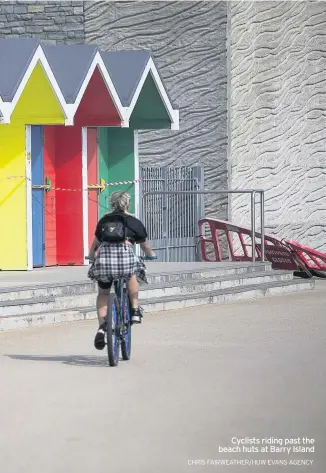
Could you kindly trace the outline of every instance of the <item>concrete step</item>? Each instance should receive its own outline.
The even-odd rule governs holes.
[[[193,294],[225,289],[230,288],[236,288],[240,286],[248,285],[269,283],[281,281],[293,281],[293,273],[286,271],[264,271],[262,272],[255,272],[244,274],[237,274],[212,278],[204,278],[200,280],[186,280],[182,283],[169,282],[161,284],[153,284],[141,287],[141,299],[148,299],[169,296],[182,295],[186,296]]]
[[[296,279],[287,281],[275,281],[271,283],[256,284],[250,285],[245,285],[235,288],[235,287],[196,294],[190,295],[187,299],[183,296],[177,296],[163,297],[155,299],[149,299],[141,300],[141,304],[144,309],[149,312],[154,312],[184,308],[192,306],[225,303],[240,300],[255,299],[268,296],[293,293],[295,292],[314,289],[315,285],[315,280],[308,280]]]
[[[223,303],[242,300],[255,299],[269,296],[293,293],[304,290],[312,290],[315,285],[315,280],[310,280],[295,279],[286,281],[276,281],[269,283],[247,285],[194,294],[190,294],[186,299],[184,295],[174,296],[166,296],[155,299],[142,300],[141,303],[147,313],[170,310],[202,305]],[[96,313],[94,303],[90,306],[71,310],[62,310],[39,313],[24,314],[12,316],[0,317],[0,331],[45,324],[91,319],[96,319]]]
[[[207,279],[224,277],[228,277],[234,275],[247,275],[253,273],[259,272],[272,271],[271,263],[266,262],[264,263],[258,262],[253,265],[249,264],[227,263],[219,263],[220,266],[216,266],[210,267],[209,263],[199,269],[194,268],[185,270],[174,270],[167,273],[162,272],[149,274],[148,281],[150,285],[165,283],[189,281]]]
[[[158,285],[167,283],[199,280],[226,277],[234,275],[245,275],[265,271],[271,271],[271,263],[257,263],[253,265],[222,263],[217,269],[215,265],[212,269],[209,264],[198,269],[174,271],[167,273],[153,273],[148,275],[148,281],[150,285]],[[47,298],[66,296],[78,296],[81,294],[93,293],[96,289],[96,283],[86,279],[83,281],[72,281],[63,283],[30,285],[0,288],[0,306],[5,302],[11,301]]]
[[[156,299],[167,296],[178,296],[189,297],[194,294],[199,294],[227,288],[236,288],[244,285],[248,285],[270,283],[280,281],[289,281],[293,279],[292,273],[283,271],[265,271],[261,272],[253,271],[255,272],[226,275],[213,278],[191,279],[187,279],[183,281],[170,281],[141,287],[141,299]],[[52,311],[68,310],[93,305],[95,302],[95,297],[94,286],[80,285],[73,295],[62,295],[56,296],[52,295],[45,297],[38,297],[27,299],[11,299],[6,301],[2,301],[0,305],[0,317],[34,313],[42,313]],[[85,289],[85,293],[82,292],[81,288]]]

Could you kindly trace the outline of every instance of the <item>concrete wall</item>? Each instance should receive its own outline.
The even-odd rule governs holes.
[[[268,231],[282,237],[287,236],[326,252],[326,35],[326,2],[259,2],[233,2],[229,3],[230,23],[231,91],[230,100],[230,148],[233,187],[257,187],[266,189],[266,222]],[[236,222],[249,223],[245,198],[234,198],[232,204],[232,219]]]
[[[0,1],[0,37],[12,37],[16,36],[29,37],[37,37],[49,43],[84,43],[84,14],[83,1],[48,1],[37,2],[29,0],[21,1]]]
[[[225,2],[163,2],[152,1],[124,2],[88,1],[84,3],[85,25],[85,42],[97,44],[104,49],[149,48],[153,51],[159,70],[168,88],[173,101],[179,106],[181,127],[179,133],[170,130],[140,133],[140,162],[152,165],[181,165],[204,164],[206,186],[207,190],[225,189],[227,185],[227,83],[226,40],[227,9]],[[208,201],[208,209],[216,215],[217,211],[220,217],[226,218],[226,204],[222,209],[216,204],[211,203],[217,196],[209,196]]]

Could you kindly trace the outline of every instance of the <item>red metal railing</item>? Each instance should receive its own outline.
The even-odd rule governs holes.
[[[227,240],[230,257],[232,261],[252,261],[252,231],[247,228],[235,225],[230,222],[211,218],[204,218],[199,221],[199,226],[200,242],[202,257],[204,261],[222,261],[222,248],[221,246],[222,232],[224,233]],[[276,246],[282,246],[282,242],[278,239],[274,237],[265,235],[265,249],[267,245]],[[241,254],[235,250],[233,242],[234,234],[237,234],[239,239],[242,254]],[[261,259],[261,249],[257,243],[255,246],[255,253],[256,259]],[[207,248],[210,243],[213,247],[214,251],[214,255],[213,259],[208,256]],[[207,225],[211,234],[208,237],[205,230],[205,225]],[[255,232],[256,239],[261,239],[261,233]],[[250,239],[250,243],[246,242]],[[250,253],[248,250],[250,247]]]
[[[213,262],[223,261],[222,252],[222,243],[224,235],[228,245],[228,252],[230,261],[252,261],[252,241],[256,242],[254,243],[255,261],[262,261],[262,242],[260,233],[256,232],[253,240],[251,230],[247,228],[238,226],[230,222],[211,218],[204,218],[199,221],[200,247],[203,261]],[[264,246],[266,259],[271,262],[274,269],[283,269],[304,271],[311,276],[311,271],[326,271],[326,254],[317,251],[289,239],[282,239],[269,235],[264,235]],[[236,250],[234,243],[236,234],[238,239],[238,244]],[[209,256],[208,248],[211,244],[212,256]],[[209,231],[207,235],[207,227]]]
[[[294,251],[302,263],[304,265],[310,270],[322,271],[326,271],[326,254],[320,252],[312,249],[301,244],[293,240],[288,239],[284,239],[284,243],[293,251]]]

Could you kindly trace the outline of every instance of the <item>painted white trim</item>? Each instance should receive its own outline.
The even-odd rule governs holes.
[[[81,135],[82,143],[82,202],[83,224],[83,241],[84,261],[84,265],[88,265],[89,261],[85,258],[89,252],[88,224],[88,170],[87,135],[87,127],[82,127]]]
[[[128,117],[129,121],[136,104],[146,79],[149,73],[151,74],[164,105],[169,116],[171,121],[171,129],[179,130],[179,113],[178,109],[174,110],[164,87],[152,58],[150,58],[145,68],[137,87],[129,107],[128,108],[129,113]]]
[[[98,51],[95,55],[91,65],[78,93],[77,97],[73,106],[73,117],[77,111],[83,96],[87,87],[96,68],[98,67],[104,81],[107,89],[118,112],[122,122],[122,126],[129,127],[129,123],[127,115],[127,110],[123,106],[110,76],[106,68],[102,58]]]
[[[66,121],[71,122],[71,117],[69,111],[70,110],[65,101],[64,97],[58,84],[41,46],[38,46],[30,63],[21,81],[12,101],[4,103],[4,107],[3,108],[6,115],[6,119],[9,124],[10,122],[10,118],[25,88],[27,83],[31,76],[38,62],[40,62],[41,65],[57,98],[59,102],[66,120]]]
[[[2,115],[2,123],[6,124],[10,124],[11,107],[11,103],[9,103],[3,102],[1,107]]]
[[[26,124],[25,133],[25,152],[26,174],[26,217],[27,239],[27,270],[33,270],[33,247],[32,212],[32,172],[31,149],[31,126]]]
[[[175,109],[175,121],[171,123],[171,130],[176,131],[180,130],[179,129],[179,110],[177,109]]]
[[[134,132],[134,179],[137,180],[139,179],[139,137],[138,132],[136,129]],[[135,182],[135,214],[138,219],[139,217],[139,186],[139,182]]]
[[[5,123],[5,118],[2,111],[2,102],[3,104],[1,97],[0,98],[0,123]]]
[[[139,135],[137,130],[135,130],[134,133],[134,179],[137,180],[139,179]],[[140,190],[139,182],[137,181],[134,186],[135,196],[135,217],[140,218],[139,198],[139,194]],[[140,245],[136,245],[136,255],[140,257]]]

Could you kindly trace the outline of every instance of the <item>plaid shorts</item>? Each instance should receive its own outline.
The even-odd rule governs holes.
[[[102,243],[99,249],[96,257],[88,272],[88,277],[93,280],[99,281],[105,283],[112,283],[113,280],[118,278],[123,277],[127,280],[136,275],[138,281],[147,283],[146,272],[146,267],[143,258],[135,256],[132,247],[124,244],[116,244]]]

